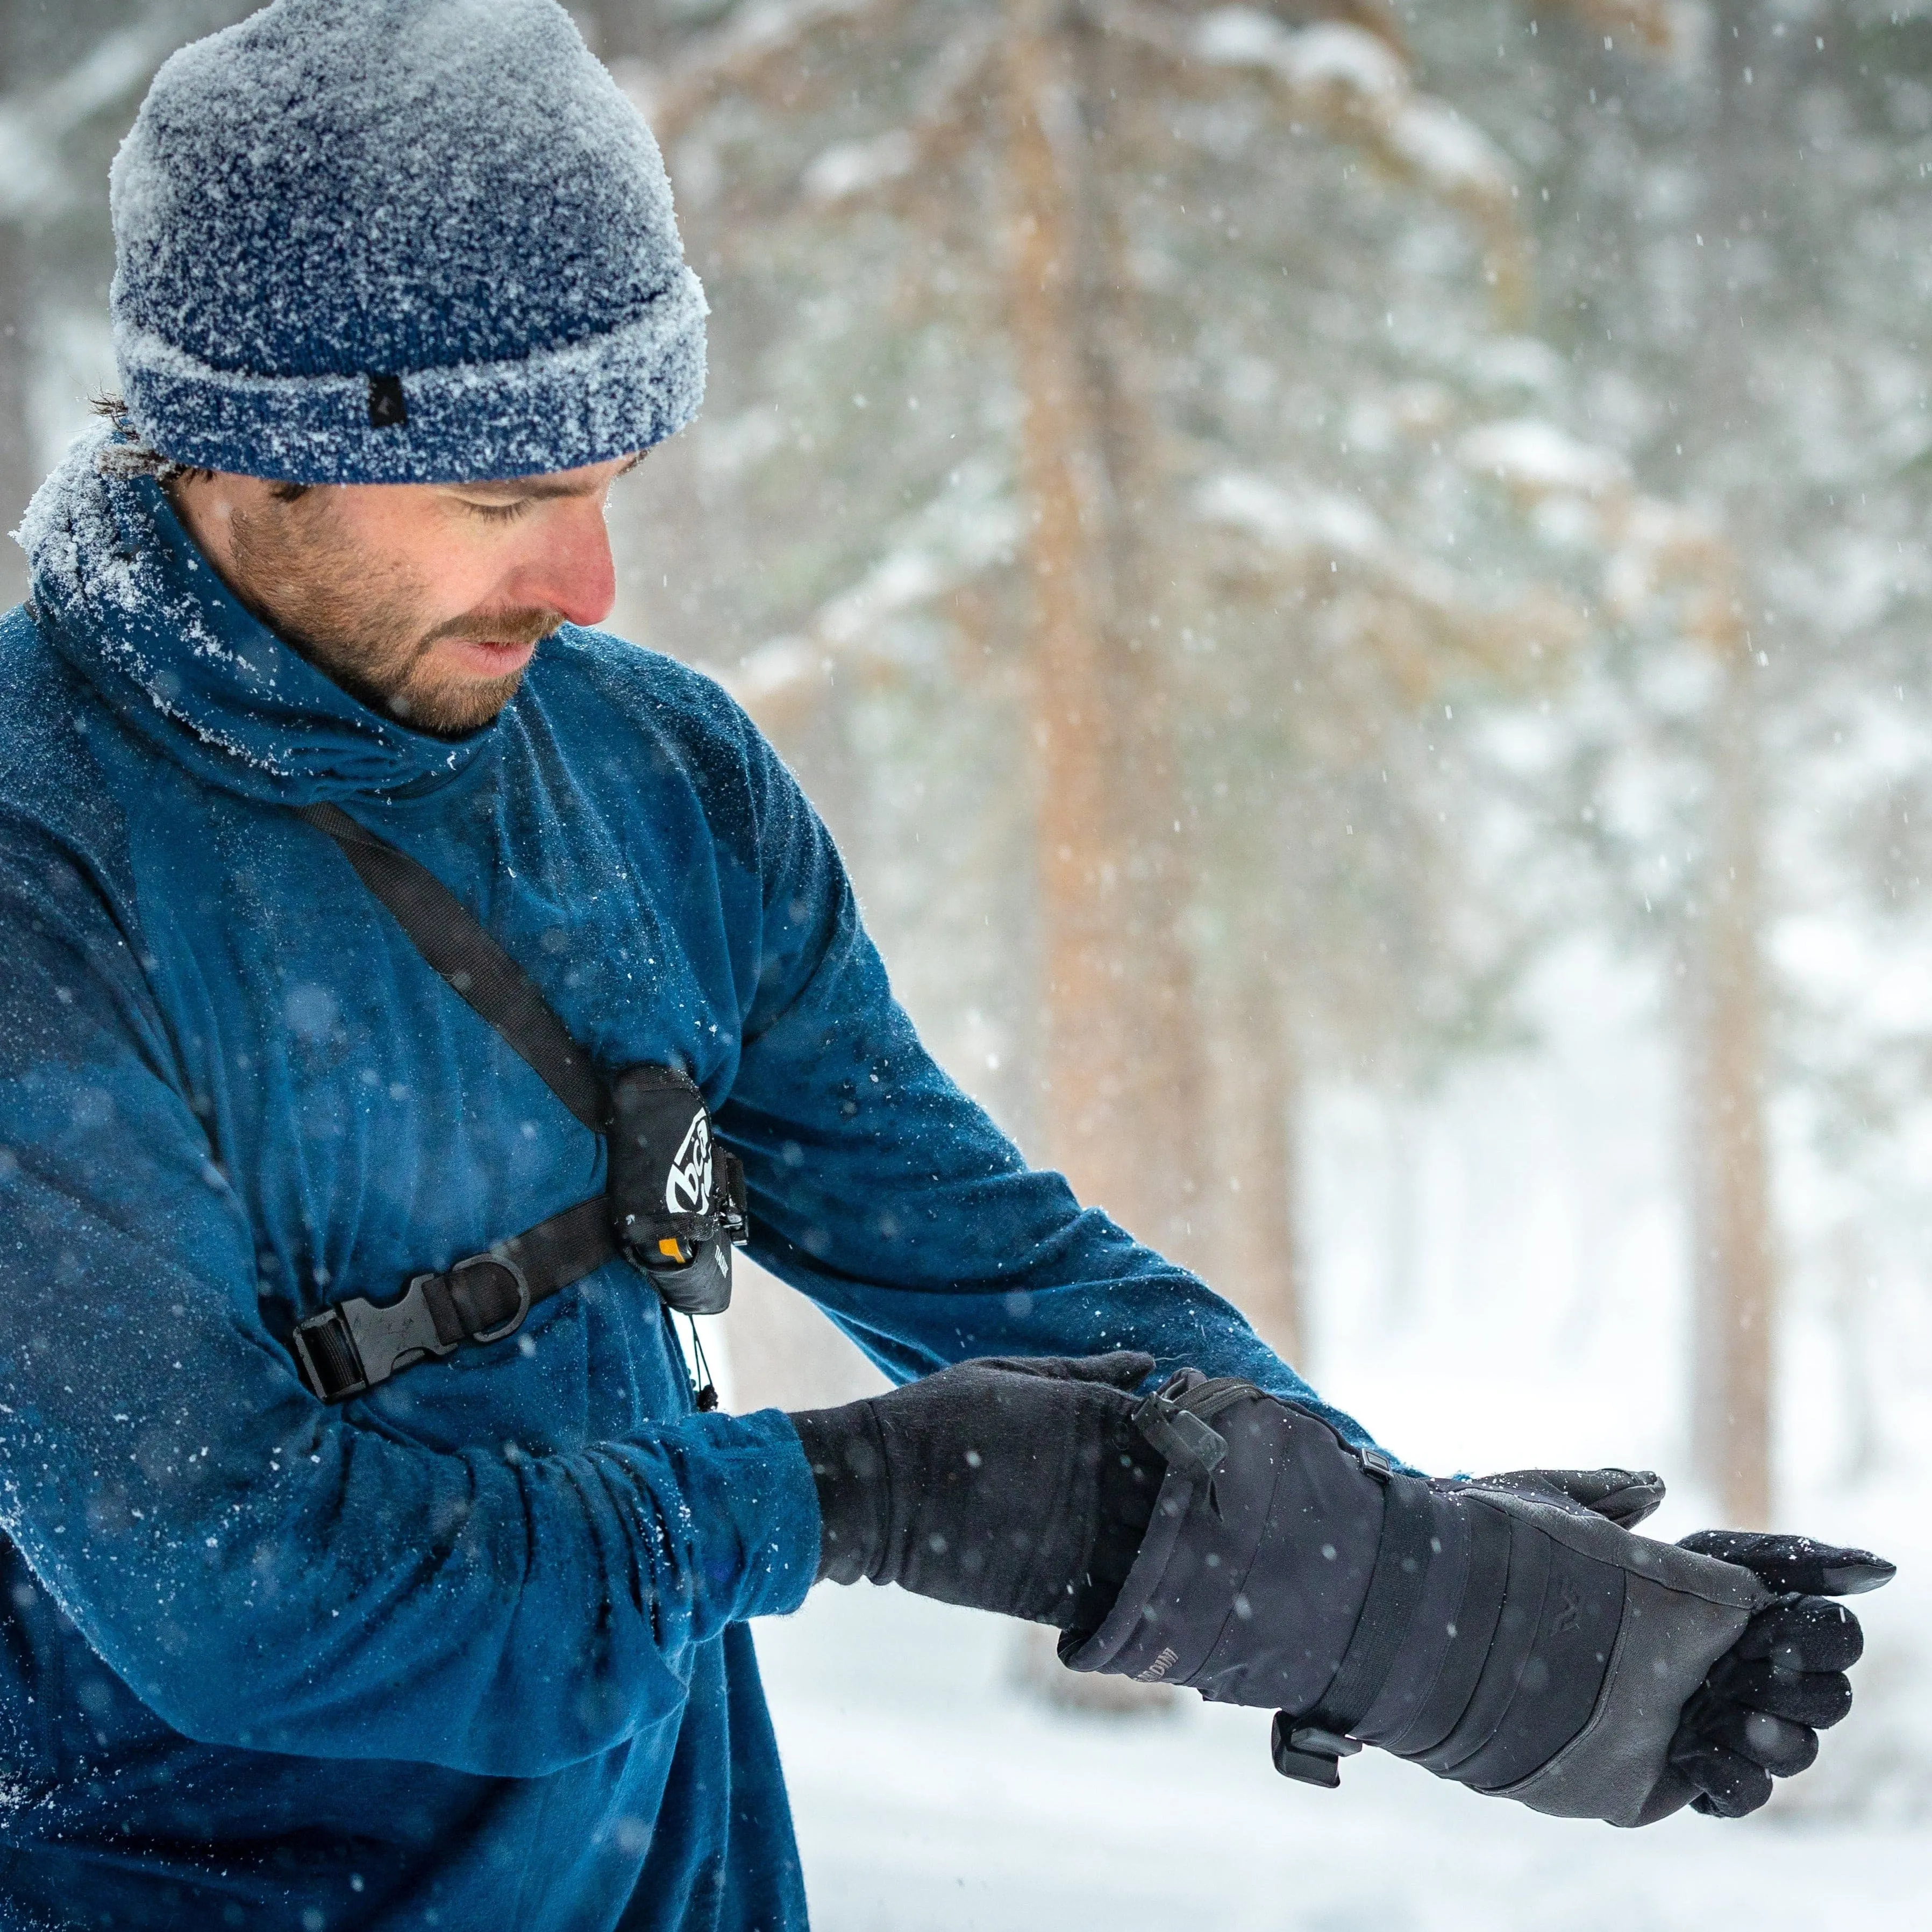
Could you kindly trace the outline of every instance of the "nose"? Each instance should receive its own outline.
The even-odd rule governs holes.
[[[592,626],[607,618],[615,602],[614,566],[601,499],[555,500],[543,506],[547,514],[532,520],[530,546],[513,580],[510,598],[520,607],[552,610],[575,626]]]

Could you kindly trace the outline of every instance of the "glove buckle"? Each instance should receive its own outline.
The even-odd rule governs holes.
[[[1283,1776],[1321,1788],[1335,1789],[1340,1784],[1339,1759],[1360,1752],[1360,1742],[1312,1724],[1300,1722],[1289,1713],[1278,1711],[1274,1719],[1270,1741],[1271,1754],[1275,1768]]]

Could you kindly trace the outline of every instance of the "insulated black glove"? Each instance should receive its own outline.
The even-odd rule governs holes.
[[[1072,1629],[1097,1625],[1132,1564],[1166,1470],[1160,1458],[1133,1423],[1132,1390],[1155,1370],[1151,1356],[1124,1352],[1090,1358],[992,1359],[959,1364],[873,1399],[791,1416],[813,1470],[822,1517],[820,1579],[892,1583],[928,1597]]]
[[[1434,1483],[1397,1472],[1378,1451],[1349,1448],[1319,1420],[1238,1382],[1210,1382],[1189,1371],[1136,1412],[1169,1468],[1139,1556],[1106,1619],[1090,1636],[1063,1638],[1060,1653],[1072,1666],[1192,1685],[1210,1698],[1276,1708],[1276,1766],[1310,1783],[1337,1783],[1339,1758],[1372,1742],[1474,1788],[1555,1814],[1646,1824],[1701,1796],[1718,1809],[1756,1789],[1752,1770],[1797,1767],[1798,1749],[1784,1730],[1822,1721],[1832,1696],[1807,1672],[1840,1670],[1819,1644],[1801,1652],[1780,1616],[1791,1590],[1882,1582],[1891,1569],[1862,1552],[1820,1552],[1815,1576],[1730,1561],[1744,1546],[1678,1547],[1631,1535],[1611,1519],[1640,1520],[1661,1492],[1654,1478],[1622,1472],[1520,1472],[1483,1483]],[[1782,1645],[1778,1664],[1804,1685],[1742,1673]]]
[[[1846,1672],[1862,1653],[1863,1635],[1856,1618],[1830,1598],[1869,1592],[1890,1580],[1894,1567],[1864,1552],[1820,1544],[1805,1538],[1763,1533],[1708,1530],[1683,1538],[1678,1546],[1744,1567],[1778,1594],[1716,1664],[1683,1712],[1669,1756],[1695,1789],[1690,1807],[1708,1816],[1741,1817],[1768,1802],[1774,1778],[1806,1770],[1818,1754],[1817,1731],[1838,1722],[1851,1708],[1852,1689]],[[1503,1487],[1574,1502],[1628,1529],[1652,1513],[1666,1494],[1662,1480],[1649,1472],[1530,1470],[1481,1478],[1478,1487]]]

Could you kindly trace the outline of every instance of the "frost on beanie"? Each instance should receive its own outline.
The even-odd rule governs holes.
[[[704,301],[697,278],[683,264],[666,174],[651,133],[554,0],[279,0],[245,22],[179,50],[161,68],[113,165],[111,196],[118,262],[112,296],[116,358],[130,418],[142,440],[176,463],[304,483],[472,481],[574,468],[649,448],[688,422],[703,398]]]

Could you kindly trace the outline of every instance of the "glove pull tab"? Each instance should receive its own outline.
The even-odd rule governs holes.
[[[1340,1758],[1358,1754],[1363,1747],[1358,1741],[1297,1720],[1288,1712],[1276,1712],[1273,1721],[1270,1746],[1274,1767],[1282,1776],[1327,1790],[1340,1787]]]
[[[1226,1390],[1240,1393],[1247,1385],[1232,1381],[1208,1382],[1192,1371],[1183,1371],[1161,1389],[1143,1399],[1135,1408],[1130,1418],[1136,1428],[1172,1468],[1198,1481],[1208,1481],[1227,1454],[1227,1441],[1196,1412],[1204,1408],[1210,1414],[1226,1402],[1216,1400]]]

